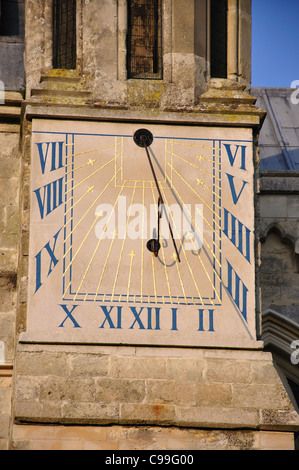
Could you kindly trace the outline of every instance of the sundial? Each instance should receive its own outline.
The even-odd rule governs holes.
[[[223,128],[138,122],[94,122],[33,120],[32,140],[30,254],[30,267],[27,338],[35,341],[119,344],[189,346],[227,346],[252,345],[255,341],[254,205],[252,140],[251,129]]]

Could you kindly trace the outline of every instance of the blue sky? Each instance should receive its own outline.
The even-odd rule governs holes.
[[[290,87],[291,82],[295,80],[299,80],[299,0],[252,0],[252,87]]]

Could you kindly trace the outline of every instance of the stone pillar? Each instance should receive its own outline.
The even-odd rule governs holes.
[[[227,68],[227,78],[234,81],[239,81],[248,85],[250,85],[251,79],[251,10],[251,2],[247,0],[228,0],[228,24],[227,47],[227,55],[228,59]]]
[[[19,132],[20,108],[22,98],[19,93],[12,92],[3,94],[3,102],[0,106],[0,297],[1,301],[0,308],[0,450],[8,449],[11,414],[11,398],[12,376],[15,346],[15,337],[17,302],[17,290],[20,216],[19,208],[20,174]]]
[[[227,46],[228,53],[227,74],[229,79],[236,81],[238,80],[238,45],[239,41],[238,40],[239,24],[238,20],[239,12],[239,0],[228,0],[228,23]]]

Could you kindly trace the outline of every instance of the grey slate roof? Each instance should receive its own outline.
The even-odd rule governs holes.
[[[260,154],[260,170],[286,170],[299,170],[299,104],[293,104],[291,100],[292,97],[299,101],[299,91],[289,88],[251,88],[251,95],[257,98],[256,106],[267,112],[267,115],[262,127],[259,140]]]

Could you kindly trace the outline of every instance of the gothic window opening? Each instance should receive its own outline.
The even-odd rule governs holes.
[[[53,69],[76,69],[76,0],[54,0],[53,3]]]
[[[162,23],[161,0],[128,0],[128,23],[127,46],[127,68],[128,78],[158,79],[162,79]]]
[[[211,67],[211,78],[227,78],[227,9],[228,11],[227,0],[211,0],[211,28],[210,45],[211,55],[210,59]]]
[[[19,1],[12,2],[7,0],[2,0],[0,3],[0,36],[17,36],[20,34],[19,21]]]

